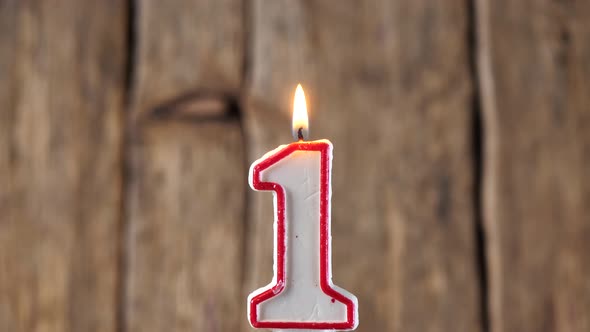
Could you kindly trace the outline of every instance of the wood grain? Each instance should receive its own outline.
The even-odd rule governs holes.
[[[240,297],[242,233],[244,208],[245,173],[240,129],[237,121],[196,123],[171,121],[158,121],[143,126],[134,146],[134,178],[131,185],[130,233],[129,298],[127,313],[128,331],[231,331],[237,328],[237,312],[243,308],[245,301]]]
[[[484,211],[488,242],[490,281],[491,331],[586,331],[590,330],[590,219],[590,108],[590,28],[587,23],[590,18],[590,5],[586,2],[525,1],[521,2],[479,0],[477,4],[480,47],[480,69],[486,137]]]
[[[236,95],[242,82],[243,48],[244,37],[243,24],[242,0],[208,0],[202,1],[180,0],[165,1],[153,0],[137,0],[136,5],[136,28],[137,48],[135,60],[134,100],[136,104],[134,110],[138,112],[147,112],[158,105],[194,93],[216,93]]]
[[[136,3],[137,50],[134,69],[132,115],[129,132],[132,141],[128,201],[129,205],[127,282],[125,332],[167,331],[236,331],[239,311],[245,310],[245,300],[241,296],[243,234],[247,170],[244,164],[244,144],[235,101],[241,84],[243,55],[242,50],[243,37],[242,2],[237,0],[207,1],[177,1],[167,2],[146,0]]]
[[[470,156],[470,103],[472,96],[467,44],[467,9],[464,0],[441,3],[425,1],[402,2],[392,1],[340,1],[336,7],[331,1],[271,1],[253,0],[251,10],[252,21],[246,106],[246,129],[249,145],[249,159],[254,160],[272,148],[291,141],[290,124],[292,94],[297,82],[302,82],[309,98],[312,138],[329,138],[334,144],[332,215],[334,282],[360,297],[360,331],[479,331],[479,301],[474,252],[474,222],[472,200],[473,174]],[[246,293],[267,284],[272,275],[272,196],[253,192],[250,197]]]
[[[115,331],[116,316],[118,232],[121,191],[121,123],[125,52],[125,7],[122,1],[62,1],[58,2],[32,1],[1,1],[0,9],[0,331]]]

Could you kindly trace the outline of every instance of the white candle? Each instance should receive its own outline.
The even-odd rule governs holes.
[[[332,284],[331,265],[331,246],[330,217],[332,145],[328,140],[308,141],[302,140],[307,133],[307,118],[303,90],[298,86],[294,103],[294,132],[299,141],[288,145],[283,145],[269,152],[251,165],[249,177],[250,186],[256,191],[274,191],[275,220],[274,225],[274,277],[270,284],[253,292],[248,298],[248,316],[252,327],[287,330],[291,329],[324,330],[353,330],[358,324],[358,304],[356,296]],[[302,121],[295,117],[304,113],[306,118]]]

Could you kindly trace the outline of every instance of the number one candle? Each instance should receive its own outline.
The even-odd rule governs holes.
[[[305,141],[308,131],[306,103],[303,90],[299,84],[295,94],[293,116],[293,131],[296,142],[281,146],[269,152],[252,164],[249,174],[249,184],[256,191],[272,191],[274,195],[274,277],[270,284],[253,292],[248,298],[248,317],[252,326],[256,328],[310,330],[354,330],[358,324],[358,302],[355,296],[332,283],[331,266],[331,229],[330,222],[332,143],[327,140]]]

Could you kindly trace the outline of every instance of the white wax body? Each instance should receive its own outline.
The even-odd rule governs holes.
[[[285,257],[285,286],[282,292],[258,305],[258,317],[260,321],[330,322],[342,322],[347,320],[347,306],[324,293],[320,286],[320,212],[321,151],[297,150],[260,172],[260,181],[277,183],[283,188],[285,195],[285,242],[286,246]],[[357,306],[357,299],[353,295],[342,289],[333,285],[331,281],[331,252],[328,252],[328,279],[331,287],[354,302],[355,309]],[[269,289],[276,282],[276,278],[271,284],[256,291],[250,295],[249,299]],[[328,238],[331,242],[330,233],[329,201],[332,192],[328,184]],[[277,226],[275,221],[275,258],[277,247]],[[266,155],[270,155],[284,147],[284,145]],[[331,168],[331,147],[328,155]],[[277,207],[277,201],[275,196],[275,214]]]

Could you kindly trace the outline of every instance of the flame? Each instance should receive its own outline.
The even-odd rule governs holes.
[[[298,84],[295,93],[293,105],[293,114],[292,125],[293,135],[296,140],[303,140],[308,136],[309,126],[306,101],[304,92],[301,84]]]

